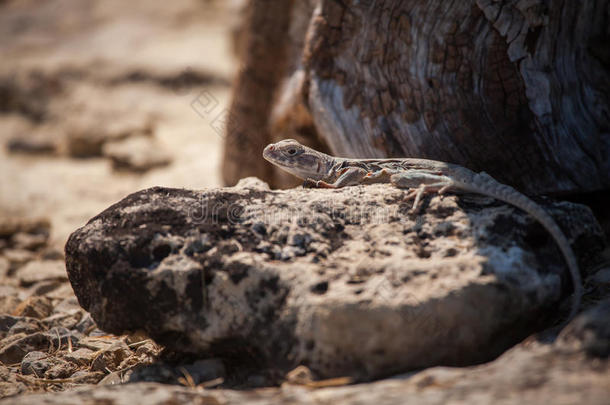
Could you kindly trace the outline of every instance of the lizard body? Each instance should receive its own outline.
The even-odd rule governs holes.
[[[484,172],[477,173],[461,166],[432,160],[408,158],[394,159],[353,159],[334,157],[302,145],[294,140],[288,139],[267,146],[263,152],[263,158],[284,170],[304,180],[306,185],[325,188],[336,188],[361,184],[390,183],[399,188],[411,188],[405,199],[414,199],[412,213],[418,209],[422,197],[425,193],[434,192],[441,194],[449,190],[471,192],[495,198],[517,207],[528,213],[544,226],[557,243],[568,265],[574,289],[570,314],[568,320],[574,317],[579,308],[583,289],[576,257],[566,237],[552,217],[533,201],[510,186],[500,183]]]

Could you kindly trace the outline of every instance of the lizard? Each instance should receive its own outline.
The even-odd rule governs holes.
[[[583,288],[577,260],[568,240],[553,218],[531,199],[512,187],[499,182],[485,172],[475,172],[460,165],[425,159],[411,158],[356,159],[335,157],[307,147],[292,139],[286,139],[266,146],[263,151],[264,159],[304,181],[304,186],[323,188],[338,188],[349,186],[382,183],[390,183],[397,187],[411,189],[405,197],[405,201],[414,200],[411,212],[417,212],[424,194],[435,192],[442,196],[447,191],[452,190],[479,194],[497,199],[523,210],[539,222],[551,235],[561,251],[568,266],[573,286],[573,292],[570,312],[566,322],[572,319],[579,309],[583,292]]]

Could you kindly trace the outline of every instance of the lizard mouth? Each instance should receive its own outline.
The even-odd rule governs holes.
[[[271,145],[266,146],[263,151],[263,158],[268,161],[274,164],[285,166],[283,161],[279,158],[274,144],[269,144]]]

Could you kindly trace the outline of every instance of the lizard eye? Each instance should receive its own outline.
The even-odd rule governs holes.
[[[297,151],[295,148],[291,148],[287,150],[287,154],[290,156],[292,156],[296,155]]]

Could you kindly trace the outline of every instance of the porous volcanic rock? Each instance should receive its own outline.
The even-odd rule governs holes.
[[[80,304],[90,313],[100,328],[113,334],[141,329],[173,351],[236,359],[241,354],[261,365],[287,370],[305,363],[319,378],[347,375],[367,379],[401,371],[438,365],[465,365],[489,360],[539,328],[550,325],[567,307],[571,284],[566,265],[552,238],[537,222],[519,210],[489,198],[468,195],[425,198],[422,213],[409,214],[410,205],[404,202],[405,191],[386,185],[363,186],[332,190],[293,189],[273,192],[261,181],[247,179],[235,187],[197,191],[156,187],[132,194],[103,212],[72,234],[65,248],[68,275]],[[572,241],[584,269],[603,244],[602,233],[588,207],[564,202],[543,202],[545,209],[555,217]]]

